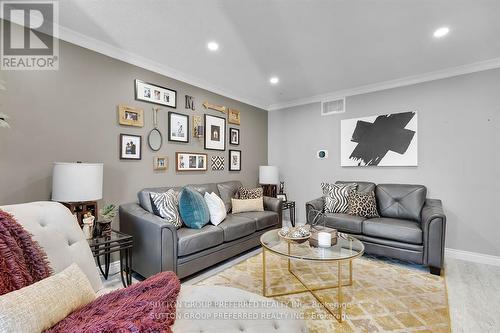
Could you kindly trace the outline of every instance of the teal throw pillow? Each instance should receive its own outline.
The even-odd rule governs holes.
[[[198,192],[189,188],[184,187],[181,192],[179,196],[179,211],[182,219],[184,223],[188,228],[199,229],[201,228],[209,222],[210,216],[209,209],[205,201],[203,196]]]

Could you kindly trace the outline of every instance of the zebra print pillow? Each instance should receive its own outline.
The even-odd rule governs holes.
[[[349,205],[348,202],[349,192],[352,190],[356,190],[357,184],[353,183],[347,184],[337,184],[321,183],[322,188],[324,197],[324,209],[325,213],[347,213]]]
[[[169,223],[173,225],[178,229],[182,226],[182,221],[179,213],[178,206],[178,194],[173,189],[169,189],[167,192],[161,193],[157,193],[151,192],[150,195],[154,213],[159,216],[165,219]]]

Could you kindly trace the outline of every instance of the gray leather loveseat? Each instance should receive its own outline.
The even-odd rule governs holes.
[[[204,195],[205,192],[214,192],[221,197],[225,204],[228,212],[227,218],[217,226],[209,224],[200,229],[192,229],[183,227],[178,230],[159,216],[153,214],[150,197],[150,192],[164,192],[171,188],[179,191],[181,187],[171,187],[148,188],[141,190],[138,194],[139,203],[122,204],[119,209],[120,219],[120,230],[133,236],[133,251],[132,269],[144,277],[148,277],[162,271],[175,271],[180,278],[185,277],[260,245],[260,236],[269,229],[282,228],[282,202],[276,198],[264,197],[264,212],[250,212],[231,214],[231,199],[242,184],[238,181],[227,181],[229,182],[192,185],[186,185]]]
[[[358,192],[367,192],[374,191],[376,198],[380,218],[373,218],[369,219],[345,214],[329,213],[325,214],[325,225],[354,236],[364,243],[366,253],[392,257],[429,266],[431,273],[439,275],[443,266],[445,242],[446,218],[443,211],[441,200],[426,198],[427,190],[425,186],[419,185],[395,184],[376,184],[368,182],[346,181],[340,181],[336,183],[358,183]],[[323,211],[324,201],[323,197],[306,203],[306,209],[309,224],[314,217],[313,209]]]

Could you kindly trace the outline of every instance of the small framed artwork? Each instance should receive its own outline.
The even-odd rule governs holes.
[[[176,108],[177,102],[177,91],[164,87],[149,83],[136,79],[135,82],[135,99],[138,100],[152,103],[162,105],[173,108]]]
[[[240,111],[236,109],[233,109],[229,108],[228,113],[228,122],[231,124],[240,125]]]
[[[277,193],[276,198],[284,202],[288,201],[287,200],[287,195],[284,193],[280,194],[278,194]]]
[[[120,134],[120,159],[127,160],[140,160],[142,151],[142,137],[137,135]]]
[[[235,128],[230,128],[230,144],[233,145],[239,145],[240,141],[240,130]]]
[[[241,151],[239,150],[229,150],[229,171],[241,171]]]
[[[221,117],[205,114],[204,117],[205,128],[205,132],[204,136],[205,138],[204,143],[204,148],[208,150],[215,150],[224,151],[226,148],[226,140],[225,136],[226,132],[226,119]]]
[[[176,152],[176,171],[207,171],[207,154],[200,153]]]
[[[123,105],[119,105],[118,110],[119,124],[127,126],[144,127],[144,114],[142,109],[135,108]]]
[[[155,170],[162,171],[167,170],[168,166],[168,160],[166,156],[155,156],[154,159],[153,169]]]
[[[223,156],[219,156],[213,155],[215,156],[211,156],[212,170],[217,171],[225,170],[224,169],[224,158]]]
[[[187,115],[177,113],[173,112],[168,112],[168,121],[169,141],[172,141],[188,143],[189,141],[189,116]]]
[[[202,138],[204,133],[204,129],[202,119],[202,117],[198,115],[193,115],[192,118],[192,125],[193,137],[196,138]]]

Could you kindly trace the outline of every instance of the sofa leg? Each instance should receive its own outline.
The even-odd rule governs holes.
[[[435,267],[430,266],[429,269],[431,274],[440,276],[441,274],[441,268]]]

